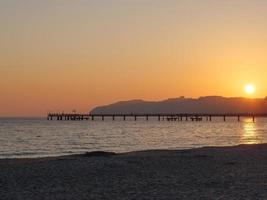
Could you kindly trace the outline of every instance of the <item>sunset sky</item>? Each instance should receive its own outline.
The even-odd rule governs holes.
[[[57,112],[61,111],[70,112],[75,109],[79,112],[85,113],[95,106],[112,103],[121,100],[137,99],[152,100],[159,100],[181,96],[194,97],[211,95],[232,96],[247,96],[244,90],[245,84],[254,84],[256,91],[251,97],[262,98],[267,95],[267,1],[263,0],[22,0],[0,0],[0,116],[45,116],[47,112],[52,111]]]

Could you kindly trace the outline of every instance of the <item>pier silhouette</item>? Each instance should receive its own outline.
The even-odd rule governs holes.
[[[228,118],[236,118],[238,122],[239,121],[243,118],[251,118],[254,123],[256,118],[267,118],[267,113],[260,114],[246,113],[226,113],[222,114],[216,113],[212,114],[204,113],[191,113],[193,114],[185,113],[175,114],[171,113],[161,114],[136,114],[132,113],[128,114],[83,114],[73,113],[69,114],[61,113],[48,113],[47,116],[47,120],[70,121],[78,121],[89,120],[93,121],[97,118],[102,120],[103,121],[108,118],[112,119],[114,122],[117,118],[121,118],[124,122],[128,119],[134,119],[134,121],[137,121],[139,117],[140,118],[144,119],[149,122],[149,118],[157,118],[159,122],[160,121],[165,121],[163,120],[170,121],[205,121],[202,119],[206,119],[206,121],[212,121],[212,118],[219,117],[223,119],[224,122]]]

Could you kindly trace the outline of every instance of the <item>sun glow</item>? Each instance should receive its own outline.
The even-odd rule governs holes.
[[[255,90],[255,88],[253,84],[247,84],[244,89],[246,94],[250,95],[254,94]]]
[[[261,142],[259,133],[258,133],[256,128],[256,124],[248,118],[244,120],[243,125],[243,131],[240,139],[240,143],[245,144],[256,144]]]

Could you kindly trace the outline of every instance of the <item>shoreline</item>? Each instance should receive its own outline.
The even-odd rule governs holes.
[[[97,157],[116,156],[142,154],[153,154],[159,152],[174,152],[195,151],[200,151],[206,149],[225,149],[225,150],[229,149],[233,149],[258,148],[266,148],[267,150],[267,143],[261,143],[259,144],[242,144],[231,146],[207,146],[191,148],[171,149],[153,149],[141,150],[133,151],[118,153],[111,151],[90,151],[82,153],[78,153],[59,155],[54,155],[48,156],[50,155],[39,157],[16,157],[4,158],[0,158],[0,162],[4,161],[21,160],[54,160],[67,158],[88,157]]]
[[[181,150],[156,150],[138,151],[118,154],[105,152],[88,152],[90,153],[55,157],[38,158],[0,159],[0,196],[4,199],[56,199],[155,199],[267,199],[267,144],[256,144],[254,145],[244,145],[221,147],[205,147],[193,149]]]

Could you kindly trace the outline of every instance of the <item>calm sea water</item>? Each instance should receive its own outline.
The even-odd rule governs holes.
[[[203,122],[170,122],[164,121],[158,122],[156,118],[149,121],[140,118],[138,121],[123,121],[118,119],[117,121],[67,121],[47,121],[44,119],[28,119],[2,118],[0,121],[0,158],[29,157],[41,157],[73,154],[99,150],[117,152],[124,152],[154,149],[183,149],[207,146],[224,146],[242,144],[267,143],[267,119],[259,119],[254,123],[249,119],[243,119],[238,124],[237,119],[229,119],[224,123],[221,118],[215,119],[211,122],[201,121]]]

